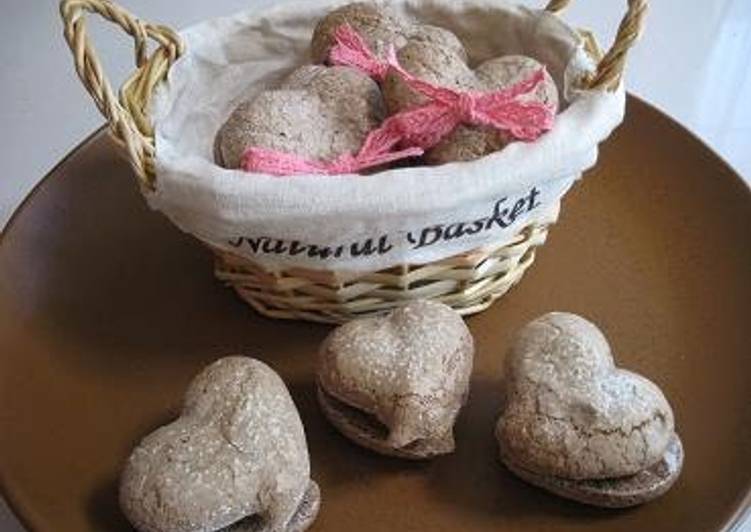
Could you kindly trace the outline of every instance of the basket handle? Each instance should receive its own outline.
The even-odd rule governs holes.
[[[130,162],[143,184],[148,188],[153,188],[155,176],[153,166],[154,142],[153,131],[145,115],[145,109],[154,88],[166,75],[169,68],[185,49],[180,37],[170,28],[143,22],[109,0],[63,0],[59,5],[64,27],[64,35],[74,57],[75,68],[82,83],[92,97],[103,116],[107,119],[111,133],[115,140],[127,150]],[[115,94],[87,34],[86,13],[94,13],[117,25],[133,38],[137,70],[121,87],[119,99]],[[149,37],[160,45],[151,57],[147,57],[147,46]]]
[[[601,59],[594,74],[586,82],[587,89],[596,90],[602,90],[615,91],[620,83],[626,63],[628,52],[638,39],[644,25],[644,18],[647,10],[648,0],[628,0],[628,8],[619,26],[614,43]],[[544,9],[552,13],[560,13],[572,0],[550,0]]]

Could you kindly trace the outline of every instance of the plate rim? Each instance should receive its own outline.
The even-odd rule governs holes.
[[[89,145],[108,133],[110,128],[104,124],[95,129],[74,146],[53,166],[37,182],[15,208],[0,232],[0,248],[24,209],[30,204],[41,189],[56,172]],[[685,134],[721,163],[727,173],[732,175],[732,179],[745,191],[746,200],[751,203],[751,176],[746,180],[722,155],[717,152],[701,137],[657,106],[628,91],[626,109],[627,117],[629,103],[643,106],[655,113]],[[32,512],[24,512],[24,506],[11,487],[2,468],[0,468],[0,493],[16,520],[28,531],[38,530],[32,522],[30,516]],[[751,525],[751,481],[745,492],[741,494],[732,513],[718,532],[741,532],[743,525]],[[110,141],[112,149],[117,147]],[[115,148],[115,153],[120,155]]]

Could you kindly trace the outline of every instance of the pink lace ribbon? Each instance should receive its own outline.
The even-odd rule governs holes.
[[[392,134],[402,136],[402,145],[417,146],[428,149],[437,144],[460,124],[483,125],[506,131],[519,140],[532,141],[553,127],[556,109],[541,102],[533,101],[521,102],[519,97],[533,92],[545,79],[545,68],[541,67],[528,78],[507,88],[490,93],[458,91],[438,86],[417,78],[402,68],[397,59],[393,45],[389,48],[386,61],[381,60],[370,49],[365,41],[350,25],[345,23],[334,31],[334,46],[330,49],[329,60],[331,64],[357,68],[379,81],[383,80],[392,67],[412,89],[424,95],[430,100],[427,104],[404,111],[388,119],[384,125]]]
[[[410,157],[416,157],[423,154],[423,150],[418,147],[410,147],[397,151],[391,151],[401,139],[393,129],[383,126],[370,132],[358,153],[354,155],[350,154],[344,154],[331,161],[310,160],[290,153],[259,147],[247,147],[241,159],[241,168],[249,172],[265,173],[278,176],[306,174],[314,174],[331,175],[357,173],[363,170],[393,162]]]
[[[436,145],[460,124],[482,125],[509,132],[514,138],[530,142],[552,128],[555,117],[555,108],[538,101],[520,101],[519,97],[532,93],[545,79],[545,68],[541,67],[529,77],[507,88],[488,93],[472,91],[460,91],[438,86],[417,78],[402,68],[397,59],[395,51],[392,46],[388,53],[388,63],[412,89],[427,97],[428,103],[401,112],[391,117],[384,123],[384,127],[395,130],[393,134],[401,137],[403,145],[418,146],[426,150]]]
[[[541,67],[529,77],[507,88],[489,93],[473,91],[459,91],[438,86],[417,78],[402,68],[397,59],[395,49],[391,45],[385,62],[376,57],[359,34],[347,23],[335,30],[335,45],[331,50],[329,59],[332,64],[356,67],[381,81],[392,67],[411,88],[428,98],[428,103],[401,112],[388,118],[380,127],[370,132],[358,153],[341,155],[332,161],[309,160],[293,154],[260,147],[247,147],[241,159],[241,168],[249,172],[259,172],[280,176],[302,174],[322,174],[327,175],[357,173],[363,170],[397,161],[405,158],[419,156],[436,145],[460,124],[483,125],[506,131],[519,140],[531,141],[552,128],[555,117],[555,107],[536,101],[520,101],[519,97],[532,93],[545,79],[545,68]],[[396,145],[406,146],[403,150],[392,151]]]
[[[329,53],[329,61],[331,65],[348,66],[357,68],[379,82],[383,81],[390,68],[389,62],[379,59],[356,30],[346,23],[336,28],[334,35],[334,44]]]

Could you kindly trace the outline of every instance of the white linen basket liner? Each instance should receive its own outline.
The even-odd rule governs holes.
[[[156,189],[144,192],[151,207],[164,213],[182,230],[219,249],[239,255],[269,268],[295,267],[366,272],[402,264],[425,264],[490,244],[503,244],[530,223],[555,222],[561,198],[577,178],[597,160],[597,147],[623,119],[625,100],[623,87],[613,92],[577,90],[577,83],[595,67],[580,35],[554,14],[489,0],[409,0],[392,2],[390,7],[424,22],[442,26],[456,33],[466,46],[471,66],[496,55],[524,54],[544,63],[559,87],[562,109],[552,130],[531,143],[517,142],[476,161],[395,169],[368,175],[278,177],[223,169],[212,162],[215,133],[238,103],[266,88],[271,88],[294,68],[309,62],[309,44],[316,22],[339,3],[326,2],[289,2],[264,10],[256,9],[198,24],[181,32],[187,51],[170,70],[167,80],[158,87],[151,110],[156,136]]]

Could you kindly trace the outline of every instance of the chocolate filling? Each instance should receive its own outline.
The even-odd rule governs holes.
[[[677,479],[681,472],[684,455],[682,444],[677,434],[673,435],[662,457],[657,463],[632,475],[612,478],[575,480],[554,476],[548,476],[531,471],[518,464],[508,456],[501,456],[504,462],[511,471],[525,481],[563,497],[590,505],[614,508],[623,508],[648,502],[666,493]]]
[[[320,504],[320,491],[318,485],[311,480],[295,513],[291,519],[285,532],[301,532],[305,530],[312,524],[318,512]],[[268,530],[268,525],[261,515],[254,514],[243,518],[222,529],[217,530],[217,532],[264,532]]]
[[[389,430],[375,415],[363,411],[346,403],[330,394],[319,383],[318,390],[319,400],[328,419],[343,433],[360,444],[377,451],[406,458],[423,458],[443,453],[442,447],[432,440],[418,439],[403,447],[393,448],[387,442]]]

